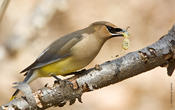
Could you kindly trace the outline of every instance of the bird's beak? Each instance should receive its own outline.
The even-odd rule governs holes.
[[[114,28],[116,29],[116,32],[111,34],[113,35],[110,36],[110,38],[117,37],[124,37],[129,36],[129,34],[127,30],[118,28]]]

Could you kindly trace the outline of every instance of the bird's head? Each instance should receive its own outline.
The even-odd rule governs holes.
[[[103,21],[100,21],[96,22],[93,23],[88,27],[93,28],[94,32],[95,33],[97,37],[104,39],[107,39],[105,40],[115,37],[121,37],[126,35],[127,31],[123,29],[119,28],[113,24],[109,22]]]

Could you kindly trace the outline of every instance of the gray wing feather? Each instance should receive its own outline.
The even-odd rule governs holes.
[[[34,69],[36,69],[47,65],[58,61],[71,55],[71,51],[69,50],[73,47],[72,46],[79,42],[82,38],[81,34],[80,33],[82,32],[77,32],[79,31],[75,32],[66,36],[62,37],[54,42],[43,51],[40,56],[36,59],[34,63],[29,66],[22,71],[20,72],[22,73],[29,70]]]

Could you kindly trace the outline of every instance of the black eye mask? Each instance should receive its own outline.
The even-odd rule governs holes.
[[[119,28],[114,28],[110,26],[106,25],[106,27],[110,33],[122,32],[123,30]]]

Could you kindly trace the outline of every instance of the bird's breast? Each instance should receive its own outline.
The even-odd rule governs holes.
[[[72,48],[72,53],[75,58],[75,59],[89,63],[89,62],[93,60],[100,50],[104,42],[102,40],[98,39],[94,36],[93,35],[83,34],[84,38]]]

